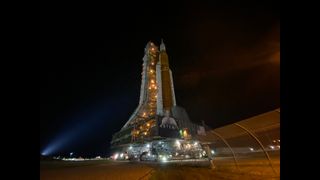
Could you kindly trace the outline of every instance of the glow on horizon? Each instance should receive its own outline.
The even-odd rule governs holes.
[[[121,110],[120,105],[121,105],[119,102],[119,108],[114,108],[114,103],[112,107],[111,105],[112,101],[110,101],[106,104],[101,104],[95,107],[88,108],[81,113],[77,114],[69,120],[66,121],[67,123],[62,131],[53,139],[48,144],[43,150],[42,148],[41,154],[48,155],[52,155],[58,153],[63,150],[65,150],[69,147],[77,143],[82,143],[84,138],[89,138],[85,135],[105,126],[101,125],[107,121],[105,119],[113,118],[113,116]]]

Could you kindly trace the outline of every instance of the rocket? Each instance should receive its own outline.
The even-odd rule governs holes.
[[[145,54],[143,58],[141,87],[140,90],[140,97],[138,106],[127,122],[123,127],[123,129],[131,125],[133,125],[140,120],[157,115],[159,116],[163,116],[167,114],[170,114],[172,107],[176,106],[176,102],[173,82],[172,73],[169,66],[169,61],[164,42],[161,39],[160,50],[158,48],[153,42],[149,41],[145,48]]]

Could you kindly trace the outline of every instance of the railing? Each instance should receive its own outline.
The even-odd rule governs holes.
[[[256,116],[239,122],[215,129],[213,129],[206,131],[206,135],[196,136],[200,141],[204,142],[205,146],[209,146],[213,153],[213,161],[214,170],[218,173],[232,173],[236,174],[274,178],[280,178],[280,111],[278,109],[273,111]]]

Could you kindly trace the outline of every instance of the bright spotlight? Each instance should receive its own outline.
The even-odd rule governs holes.
[[[176,145],[179,146],[180,146],[180,141],[178,140],[176,140]]]
[[[164,162],[166,162],[167,161],[167,157],[165,156],[164,156],[160,159]]]
[[[114,156],[115,161],[118,157],[119,155],[117,152]]]
[[[190,149],[191,147],[190,143],[189,145],[188,143],[186,146],[187,149]]]

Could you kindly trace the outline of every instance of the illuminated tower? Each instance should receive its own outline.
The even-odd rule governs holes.
[[[145,54],[143,58],[141,87],[140,94],[140,98],[138,106],[120,131],[114,134],[111,142],[112,146],[119,146],[134,142],[141,142],[158,138],[171,137],[179,138],[179,131],[186,129],[188,129],[191,134],[196,131],[197,125],[191,123],[186,112],[182,107],[178,107],[176,103],[172,72],[170,69],[168,56],[166,50],[165,44],[161,40],[160,51],[154,43],[148,42],[145,48]]]
[[[148,43],[145,49],[145,54],[143,58],[142,72],[142,76],[139,105],[138,106],[127,122],[123,127],[122,129],[142,123],[155,116],[156,111],[157,99],[157,89],[158,89],[156,81],[156,64],[158,61],[158,47],[153,44],[155,43],[149,42]],[[152,122],[148,123],[151,125]]]

